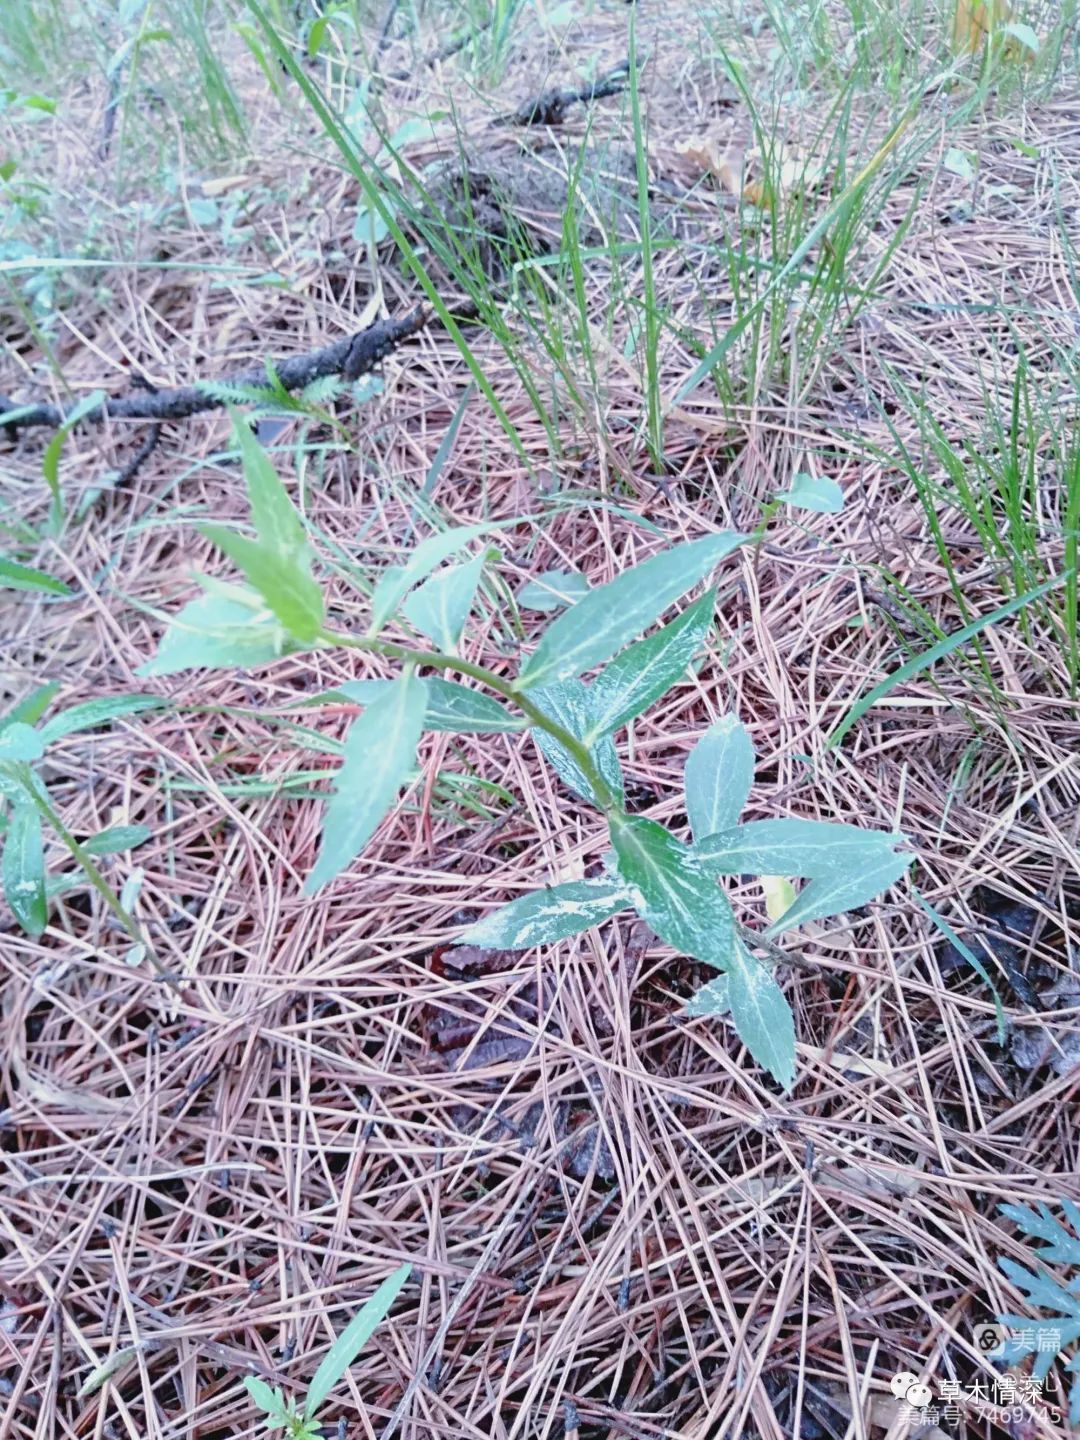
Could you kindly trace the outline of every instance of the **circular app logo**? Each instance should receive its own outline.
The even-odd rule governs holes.
[[[983,1355],[990,1355],[999,1353],[1003,1350],[1005,1338],[1004,1328],[996,1324],[987,1323],[974,1326],[972,1334],[975,1348]]]
[[[912,1372],[903,1372],[893,1377],[890,1383],[890,1387],[894,1396],[901,1399],[905,1399],[910,1389],[918,1384],[918,1377]]]

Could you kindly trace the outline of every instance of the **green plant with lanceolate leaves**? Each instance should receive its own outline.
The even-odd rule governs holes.
[[[279,1388],[255,1377],[246,1377],[244,1383],[251,1397],[263,1411],[267,1431],[283,1429],[287,1440],[317,1440],[324,1433],[318,1415],[333,1388],[346,1373],[391,1306],[410,1276],[411,1267],[407,1262],[391,1274],[365,1303],[333,1343],[312,1378],[303,1404],[299,1406],[292,1397],[286,1399]]]
[[[50,904],[73,889],[88,885],[95,889],[132,943],[127,956],[135,964],[148,952],[131,910],[139,876],[129,881],[120,897],[115,894],[96,864],[96,858],[130,851],[150,838],[151,832],[144,824],[115,825],[78,841],[62,820],[38,767],[51,746],[71,735],[103,727],[119,719],[161,708],[165,702],[159,696],[145,695],[100,698],[63,707],[46,717],[59,687],[51,683],[38,688],[0,720],[0,830],[4,836],[0,872],[5,900],[22,930],[37,939],[46,928]],[[50,875],[46,863],[45,836],[51,830],[78,867]]]
[[[752,781],[753,753],[747,733],[732,716],[723,718],[701,738],[686,764],[686,791],[693,841],[680,838],[655,820],[628,814],[614,735],[680,681],[705,644],[716,606],[712,587],[664,626],[639,637],[751,537],[726,531],[666,549],[560,610],[510,679],[463,658],[459,647],[491,556],[483,538],[498,526],[481,524],[438,532],[418,543],[406,560],[372,576],[366,633],[343,632],[329,622],[301,520],[266,455],[243,421],[236,420],[236,437],[243,459],[255,535],[211,524],[202,529],[242,569],[245,587],[201,579],[204,592],[179,613],[143,674],[162,674],[205,665],[254,665],[296,650],[345,646],[398,664],[398,677],[343,687],[344,694],[366,706],[349,731],[337,783],[326,807],[320,852],[306,887],[313,892],[341,873],[359,855],[411,775],[424,729],[484,734],[530,729],[543,755],[570,790],[601,813],[612,844],[600,877],[540,888],[489,915],[459,938],[471,944],[510,949],[554,943],[633,908],[665,942],[723,972],[695,1001],[699,1013],[727,1011],[752,1055],[785,1087],[793,1080],[795,1049],[792,1013],[768,964],[754,954],[784,929],[864,904],[899,878],[910,862],[895,834],[801,820],[737,823]],[[763,935],[741,927],[716,877],[747,872],[808,878],[809,883]],[[390,626],[424,640],[386,638]]]

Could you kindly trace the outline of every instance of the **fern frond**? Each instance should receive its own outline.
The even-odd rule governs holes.
[[[1001,1355],[1008,1365],[1033,1355],[1032,1378],[1041,1385],[1061,1352],[1080,1341],[1080,1275],[1051,1274],[1048,1269],[1029,1269],[1011,1259],[999,1257],[998,1264],[1005,1275],[1041,1310],[1051,1312],[1051,1317],[999,1314],[997,1322],[1015,1332],[1005,1339]],[[1004,1205],[999,1208],[1026,1235],[1046,1243],[1033,1251],[1041,1259],[1080,1268],[1080,1209],[1072,1200],[1061,1200],[1061,1209],[1073,1232],[1041,1201],[1037,1210],[1021,1205]],[[1072,1380],[1069,1389],[1069,1425],[1080,1425],[1080,1349],[1071,1355],[1063,1367]],[[1052,1332],[1053,1347],[1046,1346],[1047,1332]],[[1037,1324],[1038,1338],[1033,1334]]]

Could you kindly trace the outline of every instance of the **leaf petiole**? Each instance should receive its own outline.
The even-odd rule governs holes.
[[[534,726],[545,731],[571,754],[589,783],[600,809],[605,813],[621,811],[619,799],[600,772],[588,747],[542,710],[509,682],[487,669],[453,654],[418,649],[373,637],[356,637],[325,629],[318,636],[319,643],[343,646],[369,653],[376,653],[408,664],[443,670],[450,669],[476,680],[516,706]]]

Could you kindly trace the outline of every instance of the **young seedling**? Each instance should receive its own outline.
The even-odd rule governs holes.
[[[0,720],[0,811],[4,811],[3,855],[0,864],[4,895],[16,921],[35,940],[45,929],[50,901],[80,884],[80,876],[69,871],[49,877],[45,861],[44,826],[50,827],[132,942],[127,959],[136,964],[147,954],[144,938],[124,899],[116,895],[95,863],[95,858],[125,852],[145,842],[152,832],[144,825],[117,825],[79,842],[68,830],[54,805],[37,767],[48,746],[67,736],[106,725],[115,720],[164,706],[160,696],[138,695],[92,700],[64,708],[42,721],[59,687],[50,684],[40,687]]]
[[[530,947],[570,937],[625,910],[636,909],[663,941],[721,971],[725,984],[708,988],[709,1010],[726,1009],[752,1056],[786,1088],[794,1079],[795,1040],[792,1013],[771,970],[752,952],[782,930],[864,904],[898,879],[910,863],[899,835],[797,819],[737,824],[752,780],[753,752],[747,733],[734,717],[724,717],[703,736],[687,762],[686,795],[694,842],[688,844],[655,820],[628,814],[614,735],[679,682],[703,646],[714,617],[715,593],[711,587],[668,624],[636,639],[751,537],[727,531],[668,548],[561,608],[511,679],[465,659],[458,650],[490,556],[485,546],[459,558],[497,526],[480,524],[437,532],[419,543],[404,562],[372,576],[368,630],[361,636],[330,627],[303,525],[269,459],[241,419],[235,425],[251,504],[255,539],[218,525],[202,528],[244,571],[246,587],[202,579],[205,594],[183,608],[142,674],[159,675],[203,665],[255,665],[304,648],[343,646],[398,662],[400,675],[365,687],[366,707],[349,729],[337,783],[326,807],[320,851],[306,888],[314,892],[340,874],[364,849],[413,771],[419,739],[425,729],[485,734],[530,729],[544,757],[569,789],[603,815],[611,845],[603,876],[540,888],[483,919],[459,938],[464,942],[507,949]],[[772,877],[806,877],[810,882],[762,936],[739,926],[717,876],[750,872]],[[383,637],[389,623],[433,641],[433,647]],[[445,678],[447,670],[485,688]],[[771,884],[772,904],[786,892]]]
[[[286,1400],[280,1390],[253,1376],[245,1377],[244,1384],[252,1398],[264,1413],[264,1424],[268,1431],[283,1429],[288,1440],[317,1440],[323,1433],[318,1415],[333,1388],[345,1374],[390,1308],[411,1274],[411,1264],[405,1263],[387,1277],[334,1342],[316,1371],[301,1407],[292,1396]]]

